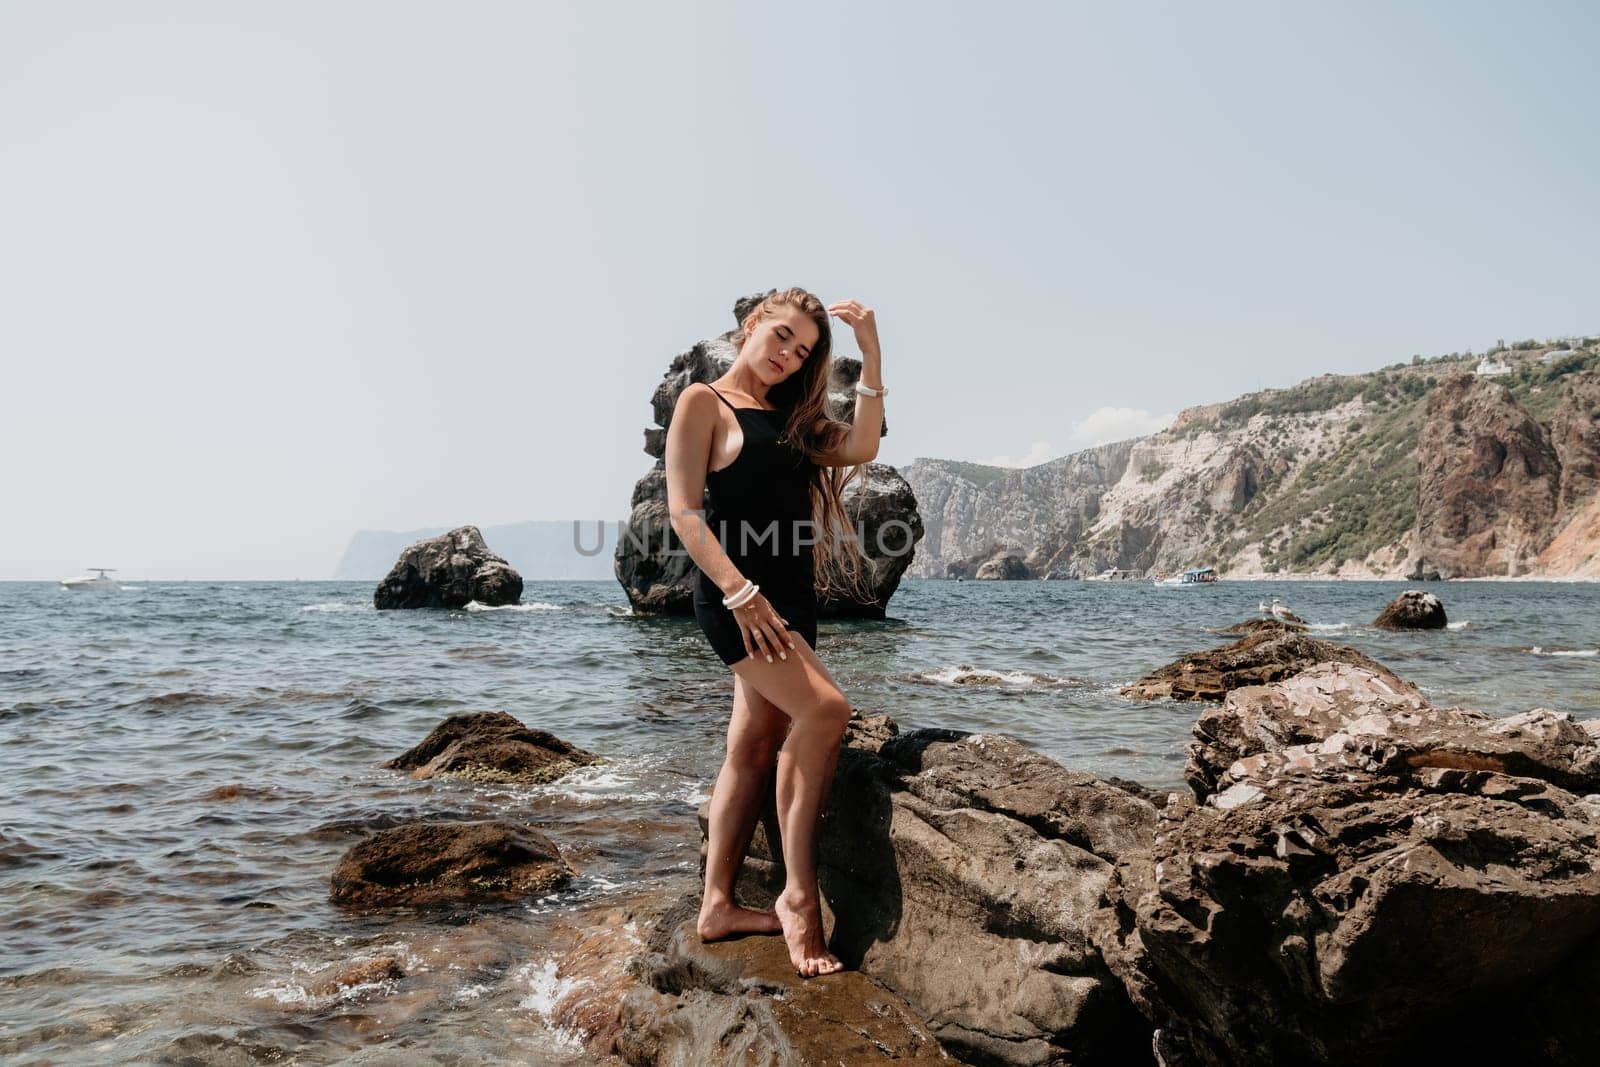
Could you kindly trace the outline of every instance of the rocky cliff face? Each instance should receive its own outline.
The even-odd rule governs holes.
[[[1463,373],[1443,380],[1428,399],[1419,450],[1418,547],[1424,558],[1446,575],[1521,574],[1549,539],[1557,505],[1561,469],[1547,431],[1520,407],[1508,388],[1488,378]]]
[[[1395,365],[1366,375],[1324,377],[1183,412],[1170,429],[1148,437],[1105,445],[1020,471],[921,457],[904,470],[921,506],[928,533],[910,573],[918,577],[976,577],[987,561],[1017,557],[1024,567],[989,567],[995,577],[1084,577],[1113,566],[1145,574],[1209,565],[1231,574],[1286,573],[1401,578],[1423,566],[1450,576],[1600,574],[1600,509],[1590,505],[1600,492],[1600,337],[1555,346],[1526,343],[1496,352],[1490,365],[1458,355]]]

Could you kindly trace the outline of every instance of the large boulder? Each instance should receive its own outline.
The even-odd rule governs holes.
[[[1409,590],[1402,593],[1388,604],[1373,622],[1374,627],[1393,630],[1443,629],[1447,627],[1448,619],[1441,600],[1433,594],[1418,590]]]
[[[1320,662],[1344,662],[1377,672],[1398,685],[1404,685],[1393,673],[1353,648],[1310,638],[1285,626],[1263,626],[1246,633],[1240,640],[1219,648],[1192,653],[1121,689],[1122,694],[1140,699],[1221,700],[1233,689],[1273,682],[1290,677]]]
[[[1203,805],[1168,804],[1152,850],[1127,856],[1120,872],[1137,951],[1106,955],[1158,1028],[1158,1047],[1166,1062],[1209,1065],[1399,1063],[1502,1055],[1521,1063],[1529,1050],[1575,1050],[1583,1043],[1583,1019],[1545,1010],[1552,981],[1592,981],[1594,964],[1568,965],[1600,928],[1600,800],[1595,739],[1566,715],[1540,710],[1507,719],[1429,706],[1415,689],[1346,665],[1329,663],[1273,685],[1236,692],[1197,726],[1190,778]],[[1596,1003],[1595,990],[1563,994],[1575,1003]],[[1497,1023],[1485,1029],[1482,1013],[1493,1008]]]
[[[1518,404],[1510,389],[1488,378],[1464,373],[1446,378],[1429,394],[1418,447],[1417,552],[1449,577],[1471,577],[1524,573],[1550,539],[1557,510],[1561,466],[1547,430]]]
[[[477,526],[463,526],[442,535],[417,542],[405,549],[387,576],[379,584],[374,593],[374,606],[379,609],[426,608],[461,608],[472,602],[493,606],[519,603],[523,588],[523,578],[501,557],[489,550]]]
[[[680,393],[693,383],[714,381],[726,373],[738,354],[731,338],[744,318],[766,294],[757,294],[739,299],[734,306],[735,327],[720,336],[700,342],[673,360],[650,400],[656,424],[645,431],[645,452],[657,461],[636,484],[631,497],[629,524],[617,543],[614,572],[636,613],[692,615],[693,584],[699,571],[672,529],[667,504],[664,458],[666,435]],[[865,601],[823,599],[818,604],[820,616],[883,617],[888,602],[910,564],[923,529],[914,494],[905,479],[891,466],[869,462],[845,490],[846,509],[863,537],[862,548],[870,569],[868,584],[873,594]],[[854,387],[861,374],[860,361],[834,355],[828,393],[835,418],[848,422],[854,420]]]
[[[523,899],[565,884],[574,875],[551,840],[535,828],[498,821],[416,821],[377,832],[352,847],[341,859],[331,878],[330,899],[337,904],[361,908],[388,907],[437,907]]]
[[[539,784],[557,779],[575,768],[601,762],[600,757],[574,746],[547,732],[528,728],[521,721],[503,711],[454,714],[435,727],[420,744],[382,765],[386,768],[409,771],[414,778],[446,777],[481,782]]]
[[[1150,1031],[1102,957],[1098,933],[1117,927],[1118,858],[1150,846],[1158,810],[1144,791],[1067,770],[1009,737],[924,729],[900,737],[892,723],[880,718],[856,722],[847,739],[821,823],[818,876],[832,921],[830,946],[844,961],[906,998],[945,1047],[964,1061],[1001,1064],[1116,1064],[1149,1062]],[[769,818],[757,832],[740,888],[745,898],[758,903],[783,882],[776,822]]]

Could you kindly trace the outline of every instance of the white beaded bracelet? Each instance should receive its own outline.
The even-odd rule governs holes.
[[[760,587],[747,579],[746,585],[735,593],[722,599],[724,606],[730,609],[741,607],[755,597]]]

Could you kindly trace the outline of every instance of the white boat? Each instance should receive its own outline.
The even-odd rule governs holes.
[[[63,579],[60,584],[69,590],[78,591],[120,591],[120,584],[108,575],[116,569],[110,568],[88,568],[95,574]]]
[[[1131,579],[1133,576],[1131,571],[1115,568],[1109,568],[1095,575],[1088,576],[1083,580],[1090,581],[1117,581]]]
[[[1154,585],[1165,587],[1199,587],[1217,583],[1220,579],[1212,567],[1203,567],[1184,571],[1181,575],[1170,577],[1160,577],[1151,579]]]

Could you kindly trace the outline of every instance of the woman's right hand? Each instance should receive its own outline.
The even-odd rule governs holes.
[[[793,644],[787,633],[786,622],[776,611],[763,594],[758,592],[747,603],[731,610],[740,628],[746,650],[753,655],[762,655],[771,663],[775,652],[780,659],[787,660],[785,647],[794,648]]]

